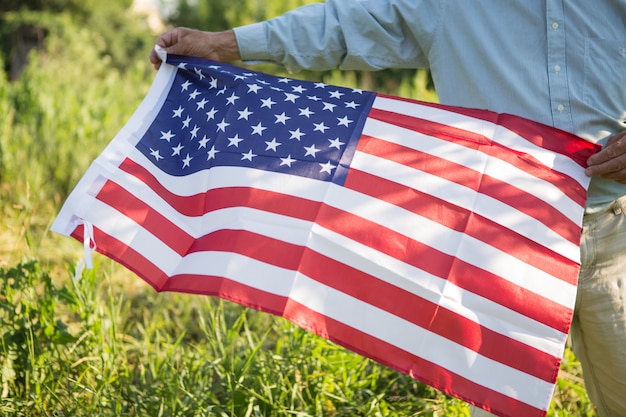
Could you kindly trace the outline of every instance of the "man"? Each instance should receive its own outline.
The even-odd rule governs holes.
[[[371,70],[386,68],[430,68],[441,103],[515,114],[565,130],[602,145],[603,149],[588,159],[587,175],[592,177],[581,239],[581,268],[576,308],[571,333],[575,353],[582,363],[587,390],[600,416],[626,416],[626,201],[626,0],[532,0],[528,1],[392,0],[329,0],[325,3],[301,7],[275,19],[222,32],[208,32],[179,28],[161,35],[156,42],[170,53],[193,55],[220,61],[243,60],[249,62],[271,61],[279,63],[294,71],[304,68],[322,70],[333,68]],[[161,61],[153,51],[151,60],[157,69]],[[472,410],[473,415],[487,415],[484,411]]]

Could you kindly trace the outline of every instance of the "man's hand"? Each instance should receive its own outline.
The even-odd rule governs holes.
[[[157,39],[156,44],[165,49],[167,53],[200,57],[222,62],[240,59],[239,51],[234,32],[230,30],[222,32],[209,32],[180,27],[160,35]],[[161,59],[153,48],[150,54],[150,60],[157,70],[161,64]]]
[[[626,131],[623,131],[610,137],[607,142],[599,152],[593,155],[587,160],[588,166],[585,172],[587,176],[597,176],[626,184]]]

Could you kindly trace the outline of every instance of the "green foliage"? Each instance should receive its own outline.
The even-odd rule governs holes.
[[[0,282],[5,292],[0,305],[0,362],[3,386],[0,413],[27,416],[56,415],[89,416],[97,415],[118,416],[289,416],[395,416],[428,415],[461,402],[443,397],[434,390],[295,327],[282,319],[211,298],[179,294],[157,294],[150,290],[132,295],[102,279],[103,270],[86,271],[78,282],[67,280],[60,286],[53,285],[49,274],[43,271],[36,261],[28,261],[11,268],[0,269]]]

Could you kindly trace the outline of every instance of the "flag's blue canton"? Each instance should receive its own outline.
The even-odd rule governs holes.
[[[171,175],[182,176],[215,166],[245,166],[304,176],[342,184],[368,113],[376,93],[312,82],[281,78],[224,64],[186,58],[183,62],[171,56],[167,62],[179,67],[168,96],[157,117],[137,145],[138,149],[158,167]]]

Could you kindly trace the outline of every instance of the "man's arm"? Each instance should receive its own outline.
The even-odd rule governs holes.
[[[292,10],[280,16],[259,23],[242,26],[225,32],[205,32],[179,28],[160,36],[156,44],[166,48],[166,52],[199,56],[221,61],[239,59],[253,63],[267,61],[278,63],[295,72],[302,69],[327,70],[336,68],[366,70],[377,70],[387,68],[411,68],[426,67],[428,62],[424,52],[431,44],[443,11],[437,0],[327,0],[322,3],[309,4]],[[151,60],[157,68],[161,62],[155,53],[151,53]]]

